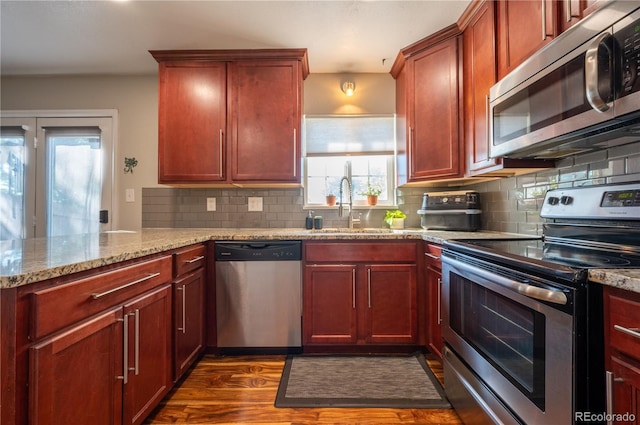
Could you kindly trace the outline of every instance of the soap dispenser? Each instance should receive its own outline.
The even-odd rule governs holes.
[[[313,229],[313,215],[314,211],[309,211],[307,218],[306,216],[305,224],[305,228],[308,229]]]

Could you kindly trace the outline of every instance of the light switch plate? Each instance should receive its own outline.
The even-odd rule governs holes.
[[[133,188],[127,188],[125,191],[125,202],[135,202],[135,192]]]
[[[207,199],[207,203],[206,205],[207,211],[216,211],[216,198],[214,197],[208,197]]]
[[[263,211],[263,198],[261,197],[248,197],[248,211]]]

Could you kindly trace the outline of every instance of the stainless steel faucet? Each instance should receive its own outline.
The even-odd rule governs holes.
[[[348,221],[348,227],[353,229],[354,224],[359,225],[361,219],[354,219],[353,214],[353,195],[351,182],[347,176],[343,176],[340,182],[339,189],[339,202],[338,213],[339,217],[343,217],[343,210],[344,206],[343,197],[343,188],[344,182],[346,182],[349,196],[349,202],[348,204],[349,208]]]

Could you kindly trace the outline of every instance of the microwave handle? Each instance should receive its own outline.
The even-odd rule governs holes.
[[[609,104],[601,97],[599,89],[598,60],[598,51],[600,46],[603,45],[607,48],[606,43],[603,43],[607,38],[612,36],[609,32],[605,32],[597,37],[590,45],[585,54],[585,85],[586,97],[592,108],[600,112],[606,112],[609,108]]]

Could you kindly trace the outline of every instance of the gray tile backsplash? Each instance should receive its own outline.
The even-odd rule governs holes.
[[[538,235],[542,234],[542,221],[538,214],[545,191],[552,188],[640,181],[640,142],[607,150],[585,154],[557,161],[556,168],[528,175],[499,179],[457,188],[399,188],[397,194],[398,206],[407,214],[406,227],[420,227],[420,216],[415,212],[421,207],[422,193],[443,190],[475,190],[481,193],[482,229]],[[264,189],[218,188],[186,188],[158,187],[142,189],[142,227],[147,228],[284,228],[304,228],[305,218],[310,211],[303,209],[304,195],[302,188]],[[362,219],[362,227],[383,227],[384,208],[366,209],[355,209]],[[339,218],[337,208],[318,209],[314,214],[324,216],[324,227],[346,227],[347,217]],[[263,212],[247,212],[247,197],[263,197]],[[206,212],[206,201],[207,197],[215,197],[217,205],[216,212]]]

